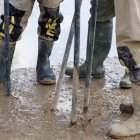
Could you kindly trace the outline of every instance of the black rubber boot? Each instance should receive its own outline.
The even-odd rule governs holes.
[[[37,78],[39,83],[45,85],[55,84],[56,82],[56,77],[53,71],[50,67],[50,62],[49,57],[51,54],[54,42],[55,41],[50,40],[46,40],[40,37],[39,38],[39,44],[38,57],[36,70],[37,72]]]
[[[6,73],[5,75],[6,63],[6,59],[5,61],[6,57],[5,59],[6,52],[4,43],[1,43],[0,46],[0,84],[5,83],[5,79]],[[11,67],[14,52],[15,51],[15,47],[16,43],[10,43],[10,65]]]
[[[112,33],[112,21],[108,21],[106,22],[100,23],[102,22],[97,22],[96,29],[95,45],[93,57],[92,70],[92,74],[91,74],[93,78],[97,79],[99,78],[103,78],[104,76],[105,70],[103,66],[103,63],[106,58],[108,55],[111,47]],[[84,78],[86,75],[86,60],[81,66],[80,64],[79,71],[79,78]],[[73,68],[67,67],[66,70],[65,74],[71,77],[73,76]]]

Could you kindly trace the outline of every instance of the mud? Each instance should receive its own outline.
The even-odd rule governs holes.
[[[38,84],[36,80],[36,74],[35,69],[16,69],[12,70],[11,83],[12,89],[12,96],[6,98],[4,91],[4,87],[1,87],[0,98],[0,140],[105,140],[112,140],[108,135],[109,124],[113,122],[117,122],[122,121],[131,116],[125,114],[121,114],[119,110],[119,104],[123,102],[127,103],[132,102],[131,90],[119,90],[119,81],[124,72],[124,70],[119,64],[116,58],[108,58],[105,63],[106,73],[105,78],[101,80],[92,80],[91,99],[89,109],[86,115],[83,112],[84,80],[85,79],[80,80],[80,85],[78,97],[78,116],[77,125],[72,127],[70,125],[71,101],[72,83],[72,79],[66,76],[63,86],[58,106],[58,110],[54,113],[50,113],[51,101],[52,101],[55,89],[55,86],[43,86]],[[122,140],[139,140],[140,138],[138,135],[137,137],[125,138]],[[58,75],[60,67],[55,67],[56,74]]]

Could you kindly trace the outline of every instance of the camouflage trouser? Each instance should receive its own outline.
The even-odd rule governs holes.
[[[38,32],[39,36],[41,36],[48,39],[52,37],[52,39],[57,40],[60,32],[60,24],[62,20],[62,17],[59,12],[59,8],[60,2],[63,0],[37,0],[39,4],[40,11],[39,24]],[[16,42],[20,37],[27,24],[28,20],[29,16],[30,17],[34,4],[36,0],[9,0],[10,4],[9,3],[10,13],[10,42]],[[0,25],[0,38],[2,38],[4,31],[3,29],[4,25],[3,26],[4,19],[3,14],[1,17],[2,21]],[[56,32],[56,36],[55,34]],[[2,39],[1,40],[2,42]]]
[[[117,43],[119,58],[125,60],[123,60],[125,64],[129,69],[139,68],[140,68],[140,29],[139,31],[140,25],[140,0],[99,0],[98,11],[98,20],[99,22],[103,22],[112,19],[115,15],[116,17],[116,31]]]

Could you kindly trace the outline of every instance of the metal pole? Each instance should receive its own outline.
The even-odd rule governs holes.
[[[5,55],[6,61],[6,80],[5,78],[6,84],[6,95],[9,96],[10,96],[10,55],[9,40],[9,0],[4,0],[4,21],[5,29],[4,27],[5,39],[5,43],[6,57]]]
[[[73,85],[72,100],[72,105],[71,120],[71,124],[74,125],[76,124],[77,118],[77,96],[79,84],[79,61],[80,45],[80,0],[75,0],[75,33],[74,48],[74,61],[73,76]]]
[[[87,71],[86,75],[85,88],[84,103],[84,111],[87,111],[89,104],[90,98],[90,94],[91,78],[92,65],[93,57],[94,46],[95,38],[96,25],[97,17],[97,10],[98,0],[91,0],[91,3],[92,7],[90,11],[91,15],[91,17],[89,21],[88,37],[87,42],[87,51],[86,60],[87,68],[86,72]]]
[[[73,19],[72,21],[70,30],[67,42],[65,51],[63,59],[61,68],[59,76],[57,83],[54,97],[52,105],[51,110],[52,111],[56,110],[57,104],[58,102],[61,89],[64,78],[64,74],[66,69],[66,67],[68,60],[69,55],[72,43],[74,34],[75,19],[75,12],[73,18]],[[80,6],[81,8],[82,1],[83,0],[80,0]]]

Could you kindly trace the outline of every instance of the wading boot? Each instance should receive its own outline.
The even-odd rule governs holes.
[[[53,71],[50,67],[50,62],[49,58],[51,54],[54,42],[55,41],[50,40],[46,40],[40,37],[39,38],[39,43],[38,47],[39,45],[37,65],[36,69],[37,73],[37,78],[39,83],[45,85],[55,84],[56,82],[56,77]]]
[[[106,58],[108,55],[110,50],[112,37],[112,21],[107,21],[105,22],[97,22],[96,27],[95,44],[94,49],[92,68],[92,72],[91,74],[93,78],[103,78],[104,76],[105,70],[103,66],[103,63]],[[80,64],[79,71],[79,78],[83,78],[86,77],[86,60],[81,66]],[[73,76],[73,68],[67,67],[66,70],[65,74],[71,77]]]
[[[124,137],[139,135],[140,133],[140,95],[139,91],[140,85],[134,84],[133,87],[133,94],[134,108],[134,112],[132,116],[133,117],[131,117],[127,120],[121,123],[118,123],[111,125],[110,130],[110,136],[117,138]]]
[[[2,41],[0,44],[0,84],[4,84],[5,83],[5,79],[6,73],[5,74],[6,66],[6,62],[5,58],[6,60],[5,56],[7,52],[6,52],[4,43]],[[13,56],[15,49],[15,47],[16,43],[11,43],[9,44],[10,48],[10,67],[11,67]]]

